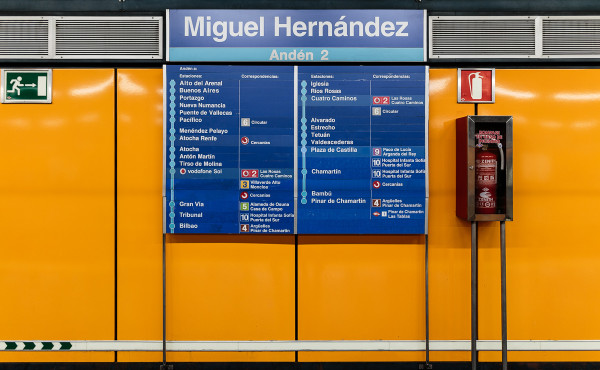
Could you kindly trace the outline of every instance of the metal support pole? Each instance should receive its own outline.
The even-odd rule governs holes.
[[[163,349],[163,364],[160,369],[166,369],[166,361],[167,357],[166,346],[166,234],[163,234],[162,260],[162,279],[163,287],[162,291],[163,297]]]
[[[502,369],[507,370],[507,308],[506,285],[506,246],[505,225],[505,221],[500,221],[500,230],[501,252],[501,301],[502,331]]]
[[[425,308],[426,310],[425,315],[426,337],[426,370],[431,368],[429,364],[430,358],[430,342],[429,319],[429,246],[428,233],[425,236]]]
[[[478,244],[478,225],[477,221],[472,221],[471,224],[471,358],[472,370],[476,370],[478,357],[477,352],[478,326],[478,250],[477,252]]]

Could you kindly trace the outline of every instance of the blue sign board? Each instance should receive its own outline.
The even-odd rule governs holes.
[[[425,10],[214,10],[172,10],[168,11],[167,61],[198,61],[297,62],[383,62],[425,62]]]
[[[165,121],[165,229],[167,233],[370,234],[421,234],[426,232],[427,171],[427,67],[381,66],[360,67],[306,66],[214,66],[170,65],[165,67],[166,116]]]
[[[167,231],[173,233],[294,233],[294,130],[292,113],[294,108],[293,67],[205,66],[166,66],[167,111],[166,134]]]
[[[351,234],[356,233],[379,234],[415,234],[424,233],[426,214],[426,110],[427,98],[426,85],[427,77],[425,67],[316,67],[299,67],[298,80],[301,88],[299,97],[301,132],[298,145],[301,160],[297,175],[300,183],[297,218],[299,234]]]

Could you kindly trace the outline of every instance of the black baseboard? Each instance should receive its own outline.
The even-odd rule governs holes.
[[[319,363],[296,363],[290,362],[282,363],[272,362],[242,363],[237,362],[225,363],[168,363],[173,366],[173,370],[418,370],[423,368],[424,363],[412,362],[347,362],[339,363],[335,362]],[[160,370],[161,363],[0,363],[0,370]],[[600,370],[600,362],[512,362],[507,366],[511,370]],[[431,362],[432,370],[471,370],[471,362]],[[478,370],[501,370],[501,363],[478,363]]]

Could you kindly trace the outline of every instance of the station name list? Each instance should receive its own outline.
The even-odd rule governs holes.
[[[166,117],[165,126],[165,229],[167,233],[342,234],[421,234],[425,232],[427,195],[426,124],[426,67],[360,67],[220,66],[170,65],[165,67]]]

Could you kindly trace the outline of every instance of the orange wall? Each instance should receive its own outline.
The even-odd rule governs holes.
[[[507,296],[510,339],[600,339],[600,319],[598,315],[600,304],[600,255],[596,235],[600,222],[595,214],[600,205],[600,175],[595,169],[596,160],[600,157],[600,117],[597,112],[600,93],[600,70],[498,70],[496,74],[496,104],[480,107],[480,114],[494,115],[509,114],[514,115],[514,209],[515,221],[507,225]],[[497,248],[483,248],[481,256],[480,285],[489,289],[481,297],[480,311],[482,316],[481,338],[498,338],[500,327],[492,323],[499,317],[499,257]],[[600,361],[600,352],[539,353],[511,353],[508,359],[512,361]],[[486,238],[497,239],[497,229],[489,228]],[[484,355],[481,359],[498,359],[497,355]]]
[[[155,165],[162,162],[162,72],[154,69],[144,70],[119,69],[117,75],[117,201],[117,258],[118,264],[117,279],[117,339],[122,340],[162,340],[162,166]],[[118,357],[118,361],[162,361],[162,353],[121,352]]]
[[[117,260],[117,339],[122,340],[160,340],[162,335],[162,200],[162,69],[118,69],[116,91],[114,70],[54,70],[54,103],[49,105],[0,105],[0,136],[7,139],[0,149],[10,181],[0,182],[2,249],[0,277],[6,303],[0,309],[2,340],[112,340],[115,336],[115,256]],[[479,115],[514,115],[514,221],[507,224],[509,339],[599,339],[600,251],[596,248],[594,231],[599,225],[593,214],[600,204],[599,180],[592,163],[600,157],[598,105],[600,70],[496,70],[496,104],[479,106]],[[292,340],[295,336],[295,257],[294,236],[170,236],[167,241],[167,339],[172,340]],[[401,339],[424,340],[424,236],[298,236],[298,337],[302,340]],[[430,180],[430,278],[431,340],[470,339],[470,224],[455,218],[454,130],[455,118],[475,113],[473,104],[456,104],[456,69],[431,69],[430,78],[429,166]],[[500,339],[499,231],[496,224],[480,225],[480,339]],[[299,361],[424,361],[424,353],[311,353],[299,353]],[[294,361],[294,353],[170,353],[168,361]],[[0,353],[0,361],[113,361],[113,353]],[[599,352],[509,353],[509,361],[600,361]],[[117,107],[117,252],[114,245],[114,176],[115,90]],[[161,361],[161,353],[119,353],[118,361]],[[433,361],[470,360],[470,352],[430,353]],[[499,361],[499,353],[481,353],[482,361]]]
[[[470,289],[470,224],[459,220],[455,215],[455,118],[474,114],[474,106],[470,104],[457,104],[457,73],[455,69],[443,70],[431,69],[430,73],[429,136],[429,184],[430,188],[429,221],[430,263],[429,267],[430,289],[430,339],[435,340],[470,340],[470,316],[471,296]],[[470,353],[450,352],[446,353],[432,352],[429,358],[433,361],[470,361]]]
[[[299,340],[425,340],[424,236],[343,236],[300,236],[298,262]],[[320,361],[425,361],[424,353],[417,352],[331,352],[300,352],[299,361],[315,362]]]
[[[294,236],[258,236],[170,235],[167,245],[167,340],[294,340]],[[197,353],[168,353],[168,361],[294,361],[294,353]]]
[[[600,154],[600,148],[594,143],[600,135],[600,120],[597,114],[597,102],[600,95],[600,70],[496,70],[496,103],[478,106],[480,115],[514,115],[514,222],[507,223],[507,263],[508,339],[539,340],[599,339],[600,321],[597,317],[600,252],[596,247],[594,231],[599,225],[593,214],[600,202],[598,176],[589,167]],[[470,335],[470,224],[457,220],[454,214],[454,118],[474,113],[472,104],[456,104],[456,69],[431,70],[430,91],[430,172],[431,310],[431,339],[468,339]],[[500,339],[500,277],[499,228],[497,222],[480,225],[479,246],[479,339]],[[599,361],[600,354],[596,352],[509,352],[508,361]],[[469,359],[469,353],[432,353],[432,360]],[[499,352],[484,352],[480,354],[481,361],[501,361]]]
[[[53,70],[53,104],[0,104],[0,135],[3,139],[0,154],[3,159],[3,179],[0,183],[0,233],[1,237],[0,284],[2,288],[2,303],[0,307],[0,335],[3,339],[28,340],[114,340],[114,69],[102,70]],[[0,352],[0,361],[113,361],[114,353],[18,353]]]

